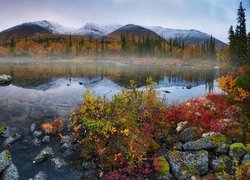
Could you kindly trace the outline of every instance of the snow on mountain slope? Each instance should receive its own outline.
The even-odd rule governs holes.
[[[97,24],[91,23],[86,23],[83,27],[76,31],[74,34],[81,35],[93,36],[98,37],[104,36],[116,30],[121,27],[123,26],[116,24],[106,25],[102,26]]]
[[[158,26],[145,26],[145,28],[147,28],[151,30],[159,35],[166,40],[174,39],[176,38],[181,41],[184,41],[186,45],[187,44],[194,44],[192,43],[198,44],[210,39],[211,35],[209,35],[203,32],[201,32],[197,30],[192,29],[188,30],[175,29],[165,28]],[[221,47],[225,45],[226,44],[217,39],[216,40],[216,45],[217,47]]]
[[[63,26],[55,22],[47,21],[48,20],[44,20],[42,21],[38,21],[34,22],[24,23],[25,24],[32,24],[37,25],[46,29],[50,31],[51,33],[56,34],[67,34],[74,33],[76,30],[74,28],[70,28],[65,26]]]

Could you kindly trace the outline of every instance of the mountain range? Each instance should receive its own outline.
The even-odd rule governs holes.
[[[83,36],[90,36],[94,38],[98,38],[107,36],[107,38],[111,34],[116,34],[127,33],[132,32],[142,36],[148,34],[155,36],[156,35],[168,41],[172,39],[176,39],[179,41],[183,41],[186,45],[193,44],[200,44],[210,39],[212,35],[196,30],[192,29],[188,30],[175,29],[165,28],[158,26],[143,26],[131,24],[125,25],[125,26],[117,24],[107,25],[100,25],[93,23],[87,23],[82,27],[78,29],[66,27],[59,24],[55,22],[52,22],[45,20],[41,21],[31,22],[21,24],[10,28],[0,32],[0,42],[8,40],[11,38],[19,39],[28,37],[37,34],[61,34],[70,35],[68,34]],[[220,48],[225,46],[225,43],[219,40],[220,39],[215,39],[216,48]]]

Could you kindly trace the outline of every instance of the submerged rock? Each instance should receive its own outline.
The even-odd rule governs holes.
[[[12,164],[11,156],[9,151],[7,150],[4,151],[0,153],[0,173],[4,170],[9,166]]]
[[[171,151],[168,153],[167,158],[170,165],[170,169],[171,169],[173,175],[177,178],[189,179],[193,176],[198,175],[204,175],[209,172],[209,167],[208,152],[204,150],[201,151],[189,152]]]
[[[0,75],[0,85],[10,84],[13,79],[10,75],[2,74],[4,75]]]
[[[17,133],[14,133],[6,139],[3,144],[4,146],[8,146],[12,144],[21,139],[21,135]]]
[[[52,158],[51,161],[54,166],[56,169],[60,169],[66,166],[67,164],[67,162],[64,162],[66,161],[60,158]]]
[[[38,138],[34,138],[32,141],[35,146],[40,146],[41,142]]]
[[[31,132],[34,132],[36,128],[36,123],[32,123],[32,125],[30,127]]]
[[[47,147],[41,151],[33,160],[33,164],[34,163],[36,164],[41,163],[49,158],[49,156],[53,156],[53,151],[52,147]]]
[[[11,136],[12,134],[17,133],[17,128],[3,127],[5,126],[1,127],[1,132],[0,133],[1,137],[7,138]]]
[[[45,136],[42,138],[42,142],[45,143],[49,143],[50,141],[50,136]]]
[[[34,131],[33,134],[35,137],[40,137],[42,134],[42,132],[40,131]]]
[[[47,174],[45,172],[41,171],[39,171],[34,177],[32,180],[46,180],[47,178]]]
[[[192,150],[196,150],[194,151],[205,149],[214,149],[216,147],[215,143],[211,140],[204,138],[202,138],[195,141],[192,141],[184,143],[182,146],[183,150],[189,151]]]
[[[15,165],[13,164],[11,164],[4,172],[3,179],[6,180],[18,180],[19,178],[18,170],[17,169]]]

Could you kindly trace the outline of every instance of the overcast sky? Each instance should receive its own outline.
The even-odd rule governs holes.
[[[237,11],[240,1],[241,0],[0,0],[0,31],[21,23],[33,21],[44,20],[54,21],[64,25],[77,28],[82,26],[88,22],[92,22],[100,24],[122,24],[124,25],[129,23],[152,26],[160,26],[169,28],[190,29],[196,29],[211,34],[227,43],[227,33],[230,25],[236,26]],[[250,32],[250,0],[243,0],[243,6],[246,8],[247,28]]]

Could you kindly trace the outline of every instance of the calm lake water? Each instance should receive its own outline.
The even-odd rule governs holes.
[[[114,94],[118,93],[124,88],[129,88],[129,80],[136,80],[139,89],[144,87],[146,78],[150,76],[155,80],[159,98],[166,96],[169,103],[177,100],[180,102],[189,98],[204,95],[210,92],[221,92],[215,80],[224,73],[218,69],[199,69],[191,67],[151,65],[134,65],[129,63],[93,62],[53,61],[22,60],[8,61],[0,60],[0,74],[9,74],[14,77],[14,81],[8,86],[0,86],[0,124],[18,128],[23,136],[22,140],[14,144],[10,149],[13,155],[13,160],[19,171],[21,179],[27,179],[34,176],[39,170],[43,170],[53,179],[67,179],[73,176],[69,175],[74,173],[76,166],[72,165],[64,171],[58,171],[54,170],[49,160],[36,166],[32,164],[32,159],[45,145],[37,147],[31,145],[32,137],[30,131],[30,126],[34,121],[41,125],[41,122],[59,117],[67,122],[69,114],[82,100],[82,95],[86,89],[91,89],[95,91],[96,95],[110,99]],[[59,149],[59,143],[54,143],[52,147]],[[193,86],[190,90],[187,86]],[[61,156],[60,151],[57,156]],[[0,147],[1,152],[4,148]]]

